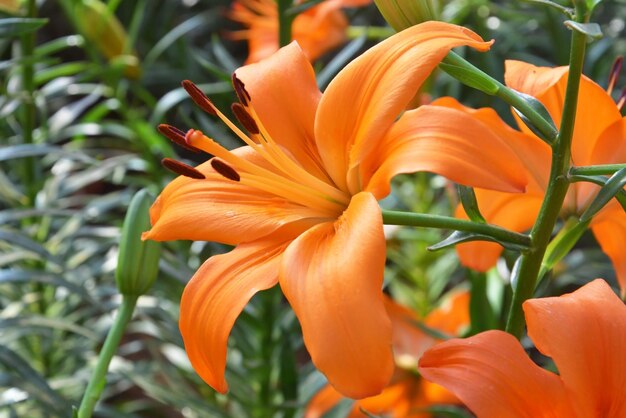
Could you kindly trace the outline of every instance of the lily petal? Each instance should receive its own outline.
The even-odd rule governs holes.
[[[531,418],[550,417],[554,418],[570,416],[564,388],[558,376],[542,369],[531,361],[517,340],[511,335],[501,331],[494,330],[485,332],[466,339],[454,339],[438,344],[426,352],[421,359],[419,370],[423,377],[430,381],[440,384],[453,393],[480,418]]]
[[[364,167],[368,171],[362,174],[366,190],[376,195],[379,199],[389,194],[391,178],[397,174],[420,171],[430,171],[444,176],[456,182],[467,185],[504,191],[515,192],[524,191],[528,181],[523,165],[506,141],[483,123],[466,112],[440,106],[422,106],[415,110],[408,111],[393,125],[380,144],[377,151],[371,155]]]
[[[529,335],[541,352],[552,357],[558,368],[562,379],[578,417],[599,417],[616,418],[626,416],[626,360],[624,356],[626,349],[626,306],[615,294],[604,280],[597,279],[572,293],[562,296],[527,300],[523,306],[527,321]]]
[[[260,119],[274,141],[289,151],[305,169],[321,178],[327,177],[321,173],[321,162],[314,139],[314,117],[321,95],[316,83],[314,71],[307,57],[296,42],[292,42],[265,60],[239,68],[235,73],[244,84],[251,98],[250,106],[254,108]]]
[[[185,349],[193,367],[206,383],[221,393],[225,393],[228,388],[224,375],[227,350],[227,340],[235,320],[255,293],[273,286],[277,283],[280,260],[287,242],[258,241],[240,245],[229,253],[211,257],[204,263],[188,283],[182,295],[179,327],[185,344]]]
[[[596,165],[603,164],[609,164],[624,163],[626,160],[626,118],[623,118],[616,121],[605,129],[597,140],[591,156],[590,164]]]
[[[536,220],[542,203],[543,195],[538,193],[510,194],[486,190],[476,189],[475,192],[481,213],[488,222],[516,232],[523,232],[530,229]],[[457,245],[456,248],[462,264],[475,270],[485,272],[494,266],[504,247],[494,243],[477,241]],[[456,212],[456,217],[468,218],[460,205]]]
[[[609,94],[601,87],[587,77],[583,77],[580,84],[572,150],[572,158],[576,165],[591,165],[591,157],[597,141],[601,134],[611,125],[621,119],[621,115],[615,103]],[[516,61],[506,61],[505,79],[507,84],[514,89],[535,97],[546,107],[558,128],[560,125],[564,102],[568,71],[566,67],[549,68],[545,67],[537,67],[527,63]],[[520,125],[523,130],[528,129]]]
[[[311,225],[319,221],[312,219],[319,216],[313,210],[227,179],[216,173],[209,161],[195,168],[205,175],[206,179],[192,179],[180,176],[167,185],[150,209],[152,229],[144,234],[143,238],[161,241],[184,239],[193,240],[214,241],[234,245],[242,242],[253,241],[271,233],[294,237]],[[232,152],[242,158],[261,164],[249,147],[242,147]]]
[[[315,136],[322,159],[335,183],[345,191],[348,187],[348,169],[355,167],[372,151],[413,97],[433,69],[453,47],[467,45],[482,51],[488,50],[491,44],[483,41],[478,35],[465,28],[441,22],[427,22],[412,27],[392,36],[369,50],[346,66],[334,79],[326,90],[320,102],[315,121]],[[359,190],[357,176],[355,172],[349,186],[352,193]]]
[[[285,253],[280,273],[280,282],[282,290],[295,312],[301,324],[305,344],[317,368],[326,375],[330,383],[341,393],[351,398],[362,398],[380,393],[389,381],[394,370],[391,325],[383,304],[382,287],[385,259],[385,245],[380,208],[372,194],[363,192],[354,196],[348,208],[337,221],[320,224],[306,231],[290,244]]]
[[[297,41],[305,52],[310,61],[314,61],[326,53],[340,46],[346,39],[346,33],[349,23],[347,19],[341,10],[342,4],[340,1],[325,1],[299,14],[294,20],[293,25],[293,39]]]
[[[626,297],[626,251],[623,250],[626,248],[626,215],[620,205],[615,202],[612,202],[592,220],[591,227],[594,234],[602,250],[610,259],[613,265],[621,291],[622,297]]]

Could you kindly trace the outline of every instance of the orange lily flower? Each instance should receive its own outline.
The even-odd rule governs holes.
[[[433,405],[442,404],[459,403],[458,399],[442,387],[422,379],[414,373],[418,360],[426,349],[434,345],[437,340],[421,331],[415,324],[418,318],[413,311],[394,302],[390,298],[385,298],[385,306],[391,320],[392,326],[394,355],[396,359],[396,370],[390,384],[379,395],[357,401],[347,418],[363,417],[360,408],[374,414],[380,414],[393,418],[427,418],[432,415],[419,411]],[[452,335],[458,335],[461,330],[469,325],[469,292],[458,292],[447,299],[445,304],[431,312],[424,320],[424,324],[430,328]],[[308,405],[304,417],[309,418],[321,418],[344,398],[328,384],[316,394]]]
[[[336,48],[346,41],[346,33],[349,23],[341,8],[346,7],[357,7],[369,4],[372,0],[325,0],[301,13],[295,18],[292,24],[292,39],[297,41],[310,60],[314,61],[324,54]],[[237,40],[248,40],[249,54],[245,64],[257,62],[275,53],[279,48],[278,32],[279,28],[278,15],[278,7],[275,0],[235,0],[228,16],[233,20],[243,24],[248,29],[231,32],[230,38]]]
[[[531,361],[520,344],[513,336],[502,331],[488,331],[466,339],[449,340],[433,347],[421,357],[419,371],[425,378],[442,385],[459,397],[479,418],[525,418],[558,417],[589,418],[593,417],[612,418],[626,417],[626,361],[623,354],[626,350],[626,307],[603,279],[597,279],[572,293],[563,296],[527,300],[523,305],[530,337],[543,354],[552,357],[559,371],[559,375],[544,370]]]
[[[182,174],[166,187],[151,209],[152,229],[145,234],[144,239],[166,240],[183,239],[216,241],[237,246],[233,251],[207,259],[188,284],[182,296],[180,327],[189,359],[203,380],[222,393],[228,389],[224,376],[228,336],[237,316],[255,293],[279,284],[301,323],[305,345],[316,367],[323,372],[334,387],[346,396],[360,398],[377,394],[386,386],[394,370],[391,346],[391,325],[383,305],[382,286],[385,258],[385,243],[381,212],[376,200],[389,194],[391,178],[397,174],[424,170],[433,171],[466,184],[512,191],[524,189],[521,168],[507,162],[514,156],[499,137],[486,138],[481,144],[458,140],[454,130],[448,131],[449,122],[472,130],[472,119],[462,114],[449,118],[447,109],[424,106],[400,115],[425,78],[452,47],[465,45],[486,51],[490,45],[468,29],[439,22],[427,22],[390,37],[347,65],[321,95],[311,64],[295,42],[283,48],[267,60],[238,69],[232,78],[241,101],[232,107],[248,134],[231,122],[190,82],[183,83],[199,106],[222,119],[247,145],[230,152],[195,129],[184,133],[164,125],[162,131],[181,144],[216,156],[196,169],[167,159],[166,165]]]
[[[518,123],[521,132],[511,128],[492,110],[487,108],[476,110],[464,107],[452,98],[444,98],[433,103],[473,116],[482,126],[482,132],[477,138],[487,135],[498,135],[506,139],[525,168],[528,184],[526,192],[520,195],[480,189],[476,190],[477,199],[482,213],[487,221],[519,232],[530,229],[536,220],[547,187],[551,157],[550,147],[536,136],[522,123]],[[621,116],[619,106],[612,99],[609,93],[584,76],[581,81],[579,99],[572,145],[572,162],[578,166],[620,163],[626,162],[626,119]],[[536,97],[546,108],[557,125],[560,123],[568,73],[567,67],[552,68],[540,67],[517,61],[507,61],[505,77],[507,85],[516,90]],[[610,258],[616,271],[622,294],[626,293],[626,215],[616,200],[612,200],[591,222],[591,227],[596,238],[603,250]],[[485,271],[494,266],[502,250],[498,244],[482,242],[460,244],[457,248],[462,264],[477,270]],[[565,200],[562,212],[563,217],[582,214],[599,190],[599,186],[590,183],[580,182],[571,185]],[[456,213],[463,217],[464,211],[460,207]]]

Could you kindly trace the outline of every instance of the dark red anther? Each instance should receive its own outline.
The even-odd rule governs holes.
[[[252,134],[255,135],[261,133],[256,122],[252,116],[248,112],[244,106],[239,103],[234,103],[231,105],[231,109],[238,120],[245,129]]]
[[[194,179],[204,179],[206,178],[201,172],[194,168],[186,164],[176,160],[168,158],[164,158],[161,162],[164,167],[176,174],[180,175]]]
[[[236,181],[240,181],[240,176],[235,169],[220,159],[216,158],[212,158],[210,161],[211,166],[215,169],[216,172],[220,174],[224,177],[230,180]]]
[[[218,115],[215,107],[207,96],[192,82],[188,80],[184,80],[182,83],[182,86],[187,92],[195,103],[206,112],[213,115]]]
[[[245,106],[247,106],[251,100],[251,97],[248,92],[245,88],[245,84],[236,76],[236,73],[232,73],[232,81],[235,91],[240,102]]]
[[[173,126],[165,124],[160,124],[158,127],[158,131],[173,142],[179,146],[190,151],[197,153],[201,151],[201,150],[192,146],[188,144],[185,138],[185,133],[181,130]]]

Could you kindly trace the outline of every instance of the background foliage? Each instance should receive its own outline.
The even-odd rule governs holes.
[[[230,148],[238,144],[228,131],[193,105],[180,85],[181,79],[195,80],[222,110],[235,100],[229,74],[246,60],[246,44],[229,40],[228,32],[238,26],[225,18],[228,0],[110,0],[95,7],[91,1],[3,1],[0,23],[0,402],[0,417],[65,417],[80,400],[91,369],[120,300],[114,281],[120,227],[131,196],[145,186],[157,194],[173,176],[159,165],[162,157],[174,157],[194,164],[202,161],[174,147],[155,131],[158,123],[200,128]],[[232,390],[228,396],[217,394],[195,375],[186,358],[177,325],[178,305],[182,289],[200,263],[227,248],[208,242],[171,242],[164,245],[157,284],[139,300],[137,311],[108,374],[108,384],[96,413],[97,417],[297,417],[308,399],[325,381],[308,360],[294,315],[277,290],[261,293],[246,309],[233,330],[227,375]],[[445,0],[444,19],[477,30],[485,39],[497,39],[492,52],[471,57],[472,62],[501,79],[504,58],[521,59],[539,64],[560,65],[567,63],[567,31],[553,12],[524,1]],[[456,261],[453,251],[427,252],[426,247],[442,240],[441,232],[424,229],[398,229],[390,235],[386,283],[395,297],[424,315],[433,308],[441,294],[460,283],[472,283]],[[393,194],[383,203],[385,207],[450,215],[456,194],[442,179],[423,174],[397,178]],[[604,86],[614,57],[626,53],[624,30],[626,2],[604,1],[594,16],[603,25],[604,39],[590,46],[584,72]],[[611,268],[588,236],[545,284],[559,290],[593,276],[612,277]],[[473,106],[494,106],[510,121],[510,112],[502,103],[466,88],[442,73],[433,78],[430,88],[432,96],[452,95]],[[355,37],[338,51],[315,63],[322,89],[344,64],[377,40]],[[507,277],[508,267],[503,264],[490,281],[489,321],[501,322],[500,307],[509,295],[499,276]],[[353,23],[360,26],[385,24],[374,6],[348,12]],[[93,22],[105,20],[109,12],[120,22],[97,34]],[[345,406],[340,405],[334,416],[342,416]]]

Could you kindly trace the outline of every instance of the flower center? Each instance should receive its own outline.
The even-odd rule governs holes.
[[[159,130],[175,142],[194,151],[203,151],[217,157],[210,160],[214,170],[225,178],[315,210],[319,211],[321,216],[335,218],[343,212],[350,202],[350,195],[310,173],[297,162],[286,150],[276,143],[264,126],[251,104],[251,99],[242,82],[234,76],[233,83],[240,102],[232,105],[233,112],[240,123],[248,132],[247,134],[231,121],[190,81],[184,81],[183,85],[196,104],[208,113],[218,117],[244,142],[249,146],[260,159],[243,158],[236,153],[231,152],[198,130],[191,129],[183,136],[181,131],[163,124]]]

